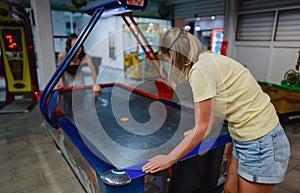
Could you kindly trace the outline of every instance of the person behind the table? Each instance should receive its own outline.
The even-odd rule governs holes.
[[[170,167],[197,146],[210,132],[214,117],[218,116],[227,120],[229,132],[233,142],[233,147],[232,156],[230,160],[226,182],[224,188],[225,193],[271,193],[275,185],[283,181],[284,179],[290,156],[290,147],[288,139],[280,123],[274,107],[270,101],[269,96],[263,92],[259,84],[251,74],[248,69],[236,61],[228,57],[216,54],[206,50],[201,44],[196,37],[184,30],[176,29],[171,29],[163,36],[161,51],[166,60],[171,64],[169,72],[169,82],[174,86],[188,78],[191,85],[194,99],[195,123],[194,128],[185,133],[185,137],[168,155],[158,155],[149,160],[149,162],[143,166],[143,171],[151,174]]]
[[[65,87],[81,86],[85,85],[83,76],[80,65],[82,65],[87,64],[91,72],[93,84],[93,90],[99,92],[97,91],[101,91],[101,87],[96,83],[96,79],[97,77],[95,68],[91,58],[84,50],[84,46],[81,46],[66,69],[56,88]],[[71,33],[73,34],[70,34],[66,42],[66,44],[65,51],[59,53],[57,61],[57,66],[59,66],[73,45],[78,37],[79,36],[75,33]]]

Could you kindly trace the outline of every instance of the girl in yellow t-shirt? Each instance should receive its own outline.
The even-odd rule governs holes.
[[[224,187],[225,193],[271,193],[275,185],[283,181],[289,161],[290,153],[290,145],[273,106],[268,95],[264,93],[259,85],[247,68],[231,58],[209,52],[203,47],[196,37],[184,30],[178,29],[170,29],[163,38],[162,42],[161,51],[166,60],[171,64],[169,71],[169,82],[174,87],[188,78],[192,89],[194,101],[195,120],[195,124],[194,128],[185,133],[185,138],[167,155],[158,155],[150,159],[148,163],[144,165],[143,170],[148,173],[154,173],[169,167],[186,155],[193,149],[209,134],[212,127],[214,118],[219,117],[228,121],[228,129],[232,139],[233,143],[232,157],[229,165],[227,178]]]

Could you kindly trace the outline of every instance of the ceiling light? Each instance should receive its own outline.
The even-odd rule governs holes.
[[[196,31],[200,31],[201,29],[199,25],[198,24],[195,28]]]

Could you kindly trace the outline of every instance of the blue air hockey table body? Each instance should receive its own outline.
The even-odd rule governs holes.
[[[194,117],[192,110],[138,89],[131,88],[125,85],[111,83],[113,84],[102,85],[102,93],[96,97],[91,88],[70,89],[55,91],[49,103],[50,106],[61,109],[54,116],[59,129],[49,127],[50,132],[61,151],[87,192],[116,193],[132,193],[155,192],[160,193],[218,192],[221,185],[220,181],[224,172],[222,159],[225,145],[231,140],[225,123],[221,125],[189,154],[168,170],[154,174],[145,174],[141,169],[148,159],[158,154],[168,154],[182,139],[183,133],[194,126]],[[125,123],[120,120],[125,117],[129,119]]]

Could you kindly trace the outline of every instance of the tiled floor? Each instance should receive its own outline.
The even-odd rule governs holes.
[[[0,114],[0,193],[63,193],[83,193],[84,191],[78,181],[65,161],[62,155],[57,152],[51,139],[47,131],[43,125],[38,106],[36,105],[29,113],[9,114]],[[300,121],[295,122],[284,125],[286,132],[291,143],[291,148],[292,154],[285,180],[275,188],[274,193],[300,193]],[[102,77],[98,82],[119,80],[124,82],[120,74],[116,74],[112,71],[107,75]],[[132,84],[135,81],[130,80]]]
[[[84,191],[60,153],[57,153],[56,149],[53,144],[52,140],[43,125],[38,106],[35,106],[29,113],[11,114],[1,114],[0,119],[0,193],[15,193],[19,192],[42,193],[83,193]]]

